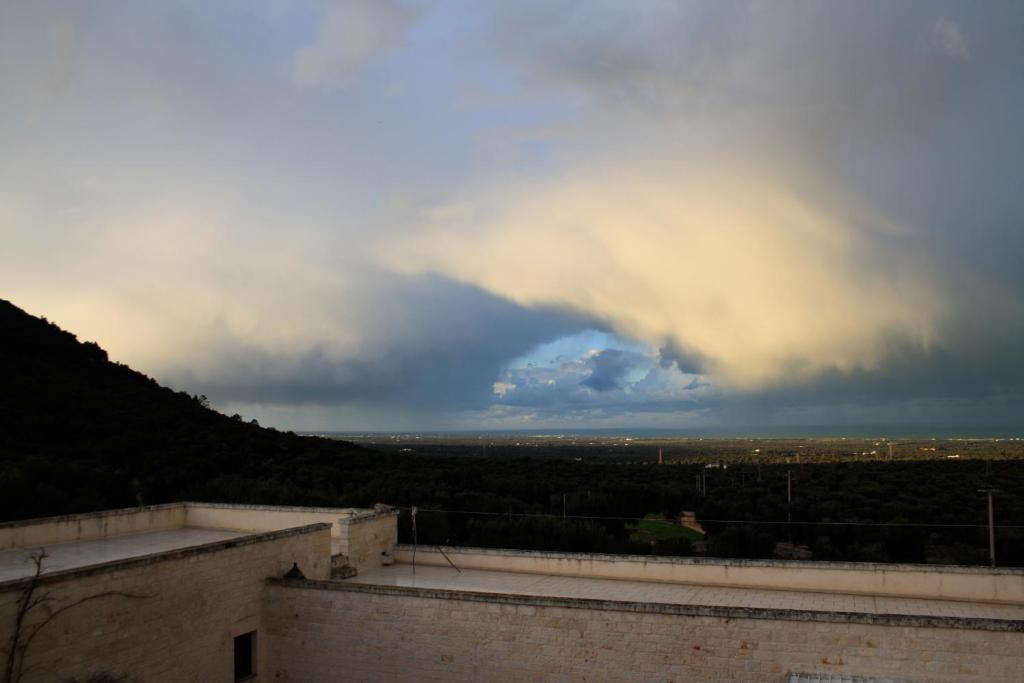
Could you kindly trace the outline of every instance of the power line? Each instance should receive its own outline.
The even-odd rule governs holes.
[[[880,522],[862,521],[852,522],[800,521],[746,520],[712,519],[698,519],[702,523],[765,525],[789,525],[842,526],[884,527],[956,528],[969,528],[986,529],[990,526],[986,524],[953,524],[898,522]],[[419,508],[417,512],[492,516],[538,518],[622,521],[641,521],[678,526],[678,524],[670,520],[649,519],[638,517],[591,515],[560,515],[544,513],[524,513],[484,511],[452,510]],[[1024,529],[1024,524],[994,525],[994,529]],[[408,511],[412,508],[398,507],[397,509]]]

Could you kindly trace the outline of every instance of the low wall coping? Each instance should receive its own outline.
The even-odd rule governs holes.
[[[234,538],[211,542],[185,548],[171,550],[61,570],[41,574],[39,578],[40,584],[80,578],[107,572],[144,566],[161,562],[212,553],[237,547],[261,543],[328,530],[333,526],[329,523],[323,522],[286,529],[255,533]],[[33,579],[29,576],[0,582],[0,593],[19,589]]]
[[[335,580],[289,579],[271,577],[266,580],[269,585],[288,589],[321,590],[362,593],[388,596],[478,602],[503,605],[516,605],[700,617],[711,617],[729,619],[752,619],[836,623],[850,623],[904,627],[941,628],[1009,632],[1024,632],[1024,620],[1006,620],[972,617],[954,617],[821,611],[731,606],[706,606],[645,602],[623,601],[454,590],[448,589],[366,584]]]
[[[636,563],[763,568],[812,569],[851,571],[928,572],[943,573],[1017,576],[1024,577],[1024,568],[1010,567],[988,567],[964,565],[906,564],[863,562],[838,562],[690,557],[578,553],[450,546],[398,544],[395,551],[412,552],[415,546],[417,552],[437,552],[440,547],[449,555],[477,554],[495,557],[511,557],[534,558],[549,560],[567,560],[607,562],[632,562]]]
[[[343,525],[357,524],[378,519],[390,517],[396,517],[400,515],[400,510],[391,510],[380,512],[373,510],[356,509],[356,511],[350,516],[339,519],[339,523]]]
[[[195,508],[204,507],[208,508],[276,512],[294,512],[327,513],[355,517],[367,514],[371,516],[379,514],[368,508],[339,508],[265,505],[191,501],[178,501],[169,503],[103,510],[98,511],[0,522],[0,530],[41,524],[72,523],[80,521],[138,514],[143,513],[181,508]]]
[[[76,513],[64,515],[17,520],[0,523],[0,530],[34,525],[60,523],[71,523],[86,520],[131,515],[153,511],[167,510],[186,507],[188,504],[184,502],[171,503],[96,511],[83,513]]]
[[[288,506],[253,504],[243,504],[194,501],[184,501],[179,504],[189,507],[203,507],[221,509],[244,510],[275,512],[300,512],[356,515],[365,512],[372,512],[373,509],[345,507],[347,508],[324,507],[294,506]]]

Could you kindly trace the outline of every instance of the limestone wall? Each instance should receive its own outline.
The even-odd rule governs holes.
[[[348,539],[342,539],[343,533],[348,533],[348,526],[343,527],[343,520],[387,519],[357,531],[356,547],[360,549],[367,532],[390,538],[386,531],[388,524],[396,528],[395,513],[351,508],[292,507],[182,502],[169,504],[98,512],[22,521],[0,524],[0,551],[14,548],[37,547],[69,542],[94,540],[115,536],[188,527],[260,532],[279,530],[319,523],[330,523],[333,551],[347,553]],[[387,547],[393,547],[397,539],[397,534]]]
[[[267,672],[275,681],[312,683],[320,681],[677,681],[785,681],[788,672],[877,677],[909,682],[1021,681],[1024,668],[1024,633],[930,626],[911,619],[881,624],[837,614],[810,621],[746,617],[682,608],[675,613],[663,606],[624,603],[615,609],[594,609],[569,599],[473,594],[323,582],[268,587],[267,628],[271,658]]]
[[[263,531],[284,529],[318,523],[331,523],[331,536],[335,553],[342,544],[341,537],[342,531],[340,520],[355,515],[365,514],[369,511],[346,508],[289,507],[188,502],[184,504],[187,512],[184,525],[192,527],[226,529],[245,531]]]
[[[94,540],[107,537],[149,531],[155,531],[179,528],[185,525],[185,506],[179,503],[138,508],[131,508],[4,523],[0,525],[0,551],[20,547],[36,547],[68,542]]]
[[[80,681],[97,672],[129,675],[133,681],[176,683],[233,680],[233,637],[256,629],[257,680],[273,680],[264,675],[268,664],[264,608],[265,578],[284,574],[295,561],[310,578],[327,578],[330,573],[330,530],[323,524],[225,541],[205,546],[127,560],[111,567],[71,570],[44,576],[37,595],[49,595],[49,603],[35,614],[34,624],[48,612],[90,596],[113,592],[120,593],[92,600],[62,612],[38,636],[29,650],[23,683],[63,681],[76,675]],[[25,581],[0,584],[0,632],[6,645],[17,602]]]
[[[342,528],[340,552],[348,557],[349,565],[359,571],[363,571],[380,566],[380,557],[382,552],[392,553],[397,541],[397,512],[388,512],[382,514],[355,516],[339,520]]]
[[[243,531],[260,531],[284,529],[315,523],[331,523],[332,553],[348,556],[350,565],[358,567],[379,566],[379,554],[385,550],[390,551],[397,542],[397,512],[385,510],[380,512],[369,509],[265,506],[190,502],[184,504],[187,511],[185,525],[192,527],[228,529]],[[353,562],[353,552],[357,558]]]
[[[457,566],[462,568],[695,584],[703,585],[930,598],[1024,604],[1024,570],[1017,568],[990,568],[862,563],[842,563],[604,555],[469,548],[446,548],[445,552]],[[417,564],[449,566],[443,554],[421,545],[416,554]],[[412,562],[412,546],[398,546],[395,551],[396,561]]]

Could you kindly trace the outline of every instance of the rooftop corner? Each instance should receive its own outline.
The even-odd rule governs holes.
[[[393,527],[396,513],[390,507],[378,505],[374,509],[273,506],[194,502],[180,502],[167,504],[17,521],[0,524],[0,584],[25,578],[37,572],[33,556],[45,551],[45,562],[39,571],[48,575],[167,555],[186,550],[214,551],[228,544],[280,536],[281,532],[330,527],[332,555],[338,556],[349,548],[350,524],[385,519]]]

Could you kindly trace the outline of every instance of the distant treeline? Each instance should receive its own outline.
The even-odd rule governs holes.
[[[694,511],[707,532],[706,555],[727,557],[772,557],[778,542],[809,546],[815,560],[987,564],[987,499],[977,489],[994,485],[1003,492],[996,497],[997,526],[1024,522],[1024,461],[911,463],[907,462],[842,463],[803,465],[736,465],[723,469],[698,466],[589,464],[549,460],[517,459],[408,458],[398,466],[360,472],[360,483],[346,490],[346,504],[363,505],[375,497],[407,508],[417,504],[417,541],[424,543],[600,552],[691,554],[695,550],[679,538],[643,545],[631,539],[624,518],[636,519],[655,512],[676,520],[682,510]],[[1024,566],[1024,529],[998,529],[996,534],[999,564]],[[412,541],[410,517],[406,509],[401,519],[402,541]],[[787,474],[791,477],[792,505],[787,507]],[[697,477],[706,477],[706,494],[697,490]]]
[[[660,455],[668,464],[745,463],[751,464],[845,462],[871,462],[881,460],[913,460],[940,461],[948,459],[982,459],[1001,460],[1024,459],[1024,438],[918,438],[850,437],[808,438],[782,437],[715,438],[582,435],[518,435],[488,434],[470,435],[414,434],[392,435],[354,435],[349,438],[354,442],[382,452],[431,456],[448,455],[471,457],[520,457],[595,460],[626,463],[658,462]]]

